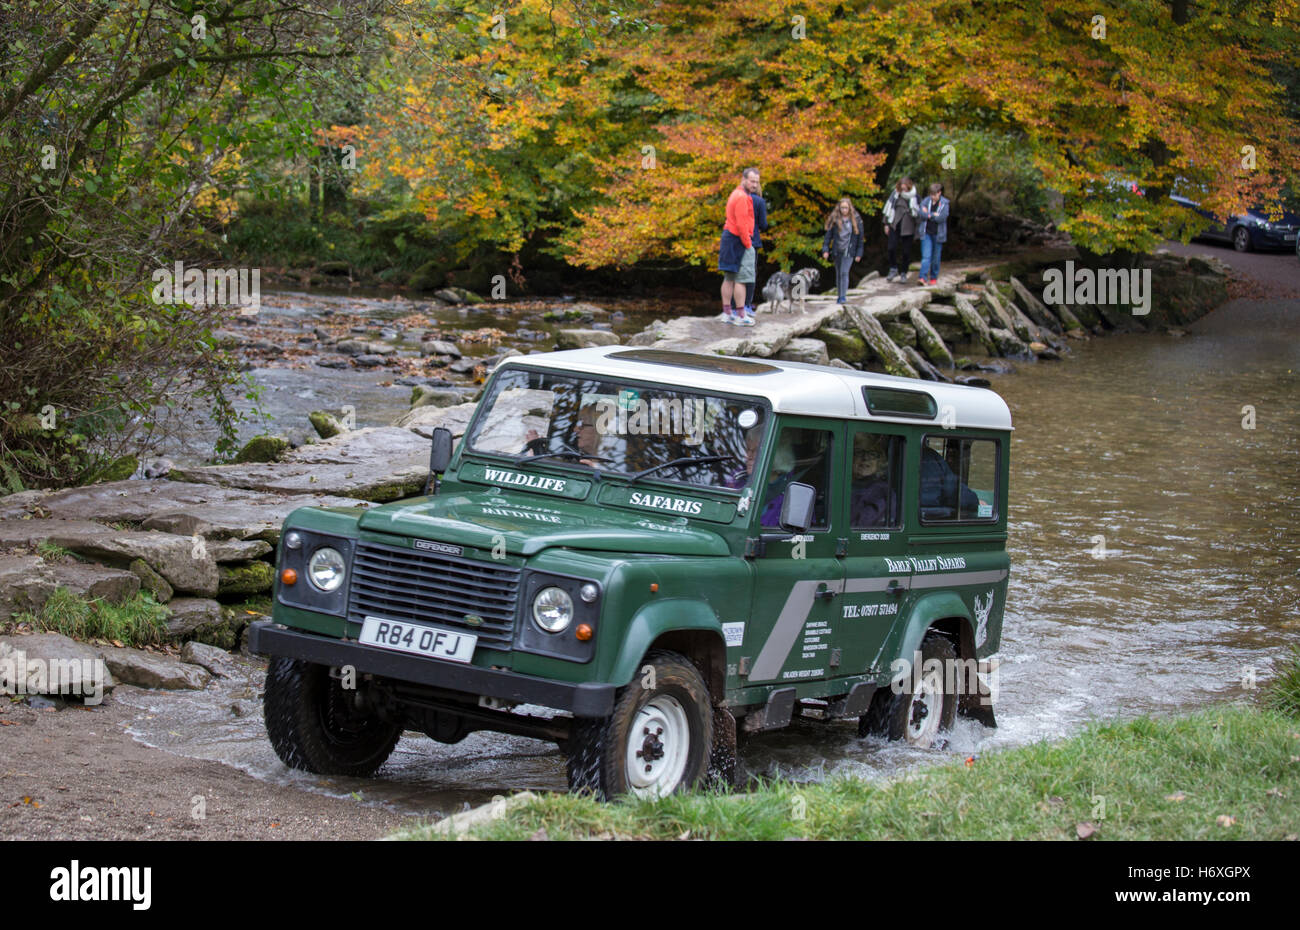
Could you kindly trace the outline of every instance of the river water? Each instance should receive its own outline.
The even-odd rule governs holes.
[[[1287,644],[1300,641],[1300,316],[1300,301],[1235,301],[1189,328],[1185,336],[1128,333],[1076,344],[1066,361],[1021,365],[1015,373],[994,377],[993,388],[1008,400],[1016,429],[1011,452],[1011,577],[1000,658],[996,731],[960,719],[945,749],[919,751],[856,736],[853,724],[798,721],[787,730],[751,738],[741,755],[748,773],[808,780],[842,775],[876,779],[922,763],[1068,735],[1089,721],[1168,713],[1223,700],[1249,698]],[[124,698],[142,709],[132,731],[144,742],[190,756],[224,761],[259,777],[434,816],[517,789],[564,790],[563,762],[553,745],[482,732],[450,747],[408,734],[376,780],[322,779],[286,770],[269,748],[259,713],[235,718],[229,708],[244,685],[238,682],[191,693],[140,692]]]

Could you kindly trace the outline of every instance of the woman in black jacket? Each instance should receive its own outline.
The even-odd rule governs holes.
[[[848,197],[843,197],[825,220],[825,231],[822,253],[824,261],[833,259],[836,275],[838,304],[846,303],[849,284],[849,271],[852,265],[861,259],[863,250],[863,220]]]

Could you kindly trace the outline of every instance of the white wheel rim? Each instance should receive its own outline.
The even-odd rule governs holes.
[[[659,797],[672,793],[682,782],[689,754],[690,730],[686,713],[679,701],[670,695],[662,694],[653,698],[640,709],[630,729],[626,752],[626,770],[630,793],[640,797]]]
[[[908,743],[923,748],[929,747],[933,743],[941,722],[945,698],[942,678],[936,669],[932,669],[923,675],[913,695],[909,706],[905,736]]]

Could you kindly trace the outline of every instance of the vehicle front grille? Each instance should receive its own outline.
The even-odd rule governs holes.
[[[349,599],[348,620],[360,623],[368,616],[433,624],[477,635],[481,646],[504,650],[511,649],[521,570],[509,566],[358,541],[355,549]],[[481,623],[470,622],[467,617],[481,619]]]

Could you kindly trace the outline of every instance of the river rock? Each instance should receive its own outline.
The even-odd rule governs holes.
[[[186,643],[181,649],[181,658],[184,662],[204,668],[215,677],[222,678],[241,677],[242,669],[231,654],[220,648],[203,643],[190,641]]]
[[[583,348],[590,345],[600,346],[617,345],[621,343],[617,335],[607,330],[593,329],[563,329],[556,332],[556,350]]]
[[[464,375],[472,373],[481,363],[481,360],[473,357],[464,357],[454,361],[448,366],[448,370],[454,373]]]
[[[385,356],[378,354],[366,354],[357,356],[353,359],[355,366],[363,368],[371,368],[380,366],[385,363]]]
[[[175,690],[200,690],[206,687],[212,677],[206,669],[183,662],[171,656],[129,648],[106,647],[101,652],[102,658],[119,683],[129,684],[148,689]]]
[[[204,540],[155,531],[118,531],[104,527],[97,532],[63,533],[49,537],[51,544],[100,560],[125,566],[135,559],[142,559],[162,575],[176,591],[210,596],[216,594],[218,586],[217,563],[206,549]]]
[[[425,406],[444,407],[453,406],[462,402],[463,398],[463,392],[454,389],[444,388],[432,388],[421,386],[415,386],[412,391],[412,408]]]
[[[434,297],[449,304],[455,305],[466,304],[478,304],[483,302],[483,298],[464,288],[450,286],[434,292]]]
[[[448,356],[454,359],[462,358],[462,353],[454,342],[435,339],[422,343],[420,349],[422,356]]]
[[[115,682],[111,673],[100,660],[99,650],[58,633],[37,633],[28,635],[0,636],[0,694],[51,694],[92,696],[114,689]]]
[[[229,562],[240,562],[259,558],[272,551],[272,547],[268,542],[258,539],[245,540],[239,539],[213,539],[206,543],[207,550],[218,563]]]
[[[896,344],[891,340],[873,314],[854,304],[845,304],[845,310],[857,326],[860,333],[883,363],[887,373],[898,376],[917,378],[919,375]]]
[[[826,343],[817,338],[793,338],[774,356],[781,360],[820,365],[829,365],[829,355]]]
[[[221,623],[223,619],[220,605],[217,601],[206,598],[181,597],[172,599],[167,605],[170,614],[166,622],[168,637],[179,639],[188,637],[205,627],[209,627]]]

